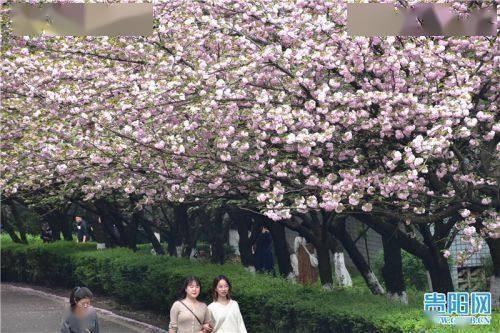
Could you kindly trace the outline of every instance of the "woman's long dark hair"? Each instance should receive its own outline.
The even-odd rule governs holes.
[[[84,287],[75,287],[71,293],[69,298],[71,309],[73,311],[76,306],[78,301],[79,301],[86,298],[90,299],[94,298],[92,293],[88,288]]]
[[[219,275],[214,279],[212,287],[212,293],[213,301],[216,302],[218,298],[218,294],[216,290],[218,283],[223,280],[227,283],[229,288],[228,289],[227,299],[230,300],[231,298],[231,291],[232,287],[230,282],[228,278],[227,277],[223,275]]]
[[[199,279],[197,277],[193,276],[188,276],[184,281],[184,283],[182,289],[180,293],[181,295],[181,299],[185,299],[187,297],[186,288],[193,282],[195,282],[200,288],[200,293],[201,291],[201,283]]]

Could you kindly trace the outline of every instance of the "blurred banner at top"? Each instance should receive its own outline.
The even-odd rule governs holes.
[[[347,30],[349,35],[362,36],[497,36],[497,25],[496,21],[497,13],[496,6],[471,10],[467,16],[460,17],[449,4],[437,3],[421,3],[406,7],[401,5],[373,3],[347,4]]]
[[[40,4],[14,3],[13,26],[14,34],[19,36],[32,35],[38,35],[81,36],[85,35],[96,36],[142,36],[151,35],[153,26],[153,3],[115,3],[111,4],[101,3],[52,3]]]

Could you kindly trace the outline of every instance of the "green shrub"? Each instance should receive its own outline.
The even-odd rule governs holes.
[[[197,275],[202,283],[201,300],[210,303],[210,290],[213,277],[219,274],[227,275],[232,281],[234,298],[238,301],[249,332],[323,333],[338,332],[432,332],[434,328],[428,327],[422,313],[422,294],[409,293],[410,306],[389,303],[385,297],[373,295],[354,288],[333,292],[325,292],[315,286],[306,287],[288,282],[283,279],[264,275],[253,275],[247,272],[238,264],[215,265],[204,261],[195,262],[185,259],[163,256],[155,256],[140,251],[135,253],[128,249],[118,248],[97,251],[94,243],[78,244],[70,242],[59,242],[48,244],[34,243],[30,245],[19,245],[3,239],[1,255],[1,281],[18,281],[56,286],[72,287],[76,285],[86,285],[98,294],[112,296],[132,307],[151,310],[167,314],[171,305],[178,297],[183,280],[188,275]],[[473,332],[489,332],[489,327],[468,329]],[[499,314],[494,314],[495,328],[499,325]],[[444,332],[453,332],[453,328],[435,328]]]

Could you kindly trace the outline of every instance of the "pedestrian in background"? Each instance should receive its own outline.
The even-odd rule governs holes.
[[[75,216],[75,220],[77,224],[77,242],[81,242],[85,243],[89,240],[88,225],[86,221],[79,216]]]
[[[44,243],[49,243],[53,241],[52,232],[48,223],[43,223],[41,227],[41,238]]]
[[[257,271],[269,273],[274,273],[274,259],[272,251],[272,237],[269,230],[265,226],[261,226],[260,231],[256,238],[255,243],[255,267]]]

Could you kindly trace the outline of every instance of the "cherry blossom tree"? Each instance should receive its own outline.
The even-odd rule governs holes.
[[[498,163],[500,126],[497,113],[498,57],[495,52],[497,37],[353,37],[345,32],[346,8],[344,1],[175,1],[155,3],[155,30],[150,37],[17,37],[7,34],[3,43],[4,97],[3,184],[5,197],[49,187],[62,202],[72,195],[90,203],[112,195],[139,198],[133,203],[136,209],[162,202],[182,203],[188,201],[205,203],[225,197],[237,206],[265,214],[267,218],[305,231],[315,229],[324,285],[329,283],[328,241],[332,234],[343,235],[345,216],[354,215],[383,236],[396,233],[395,245],[421,258],[429,272],[435,290],[445,292],[453,289],[446,258],[448,248],[460,229],[470,245],[470,254],[479,249],[485,239],[493,256],[496,284],[499,276]],[[383,293],[366,267],[364,277],[377,293]],[[455,6],[461,13],[469,9],[462,5]]]

